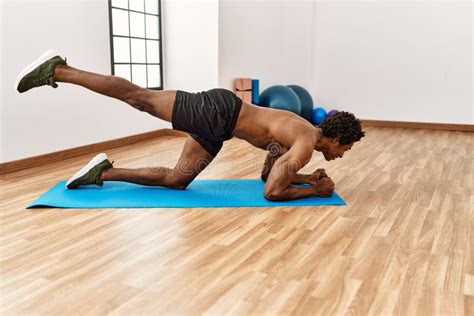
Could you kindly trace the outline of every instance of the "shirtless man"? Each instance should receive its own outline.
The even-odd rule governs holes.
[[[322,169],[317,169],[313,174],[303,175],[297,172],[310,161],[314,151],[320,151],[328,162],[340,157],[364,136],[358,119],[348,112],[341,112],[327,119],[320,126],[315,126],[292,112],[261,107],[243,102],[230,91],[223,89],[214,89],[199,93],[190,93],[183,91],[155,91],[142,88],[120,77],[92,73],[70,67],[57,51],[49,50],[21,72],[16,83],[17,90],[21,93],[42,85],[48,85],[57,88],[56,81],[79,85],[101,94],[124,101],[136,109],[172,123],[173,128],[189,133],[180,157],[174,169],[162,167],[132,169],[114,168],[104,153],[99,154],[66,182],[69,189],[92,184],[103,185],[103,181],[123,181],[152,186],[163,186],[178,189],[185,189],[195,178],[216,156],[225,141],[235,136],[258,148],[269,151],[265,161],[261,177],[265,184],[263,195],[268,200],[288,200],[314,196],[331,196],[335,185]],[[300,183],[308,183],[310,186],[294,186]]]

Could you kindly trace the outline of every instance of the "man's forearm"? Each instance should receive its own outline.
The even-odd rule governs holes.
[[[291,184],[305,184],[310,183],[311,177],[311,175],[309,174],[296,174],[292,180]],[[263,181],[267,181],[266,180],[268,176],[269,172],[265,172],[266,169],[264,167],[264,172],[262,172],[262,176],[261,177]]]
[[[276,194],[271,194],[266,198],[275,201],[282,201],[298,199],[307,197],[312,196],[317,196],[317,192],[316,194],[315,191],[314,187],[300,187],[289,185],[285,190],[280,193]]]
[[[293,179],[292,182],[292,184],[302,184],[309,183],[309,182],[311,179],[311,175],[307,174],[296,174]]]

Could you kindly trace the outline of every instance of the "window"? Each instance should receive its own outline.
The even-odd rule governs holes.
[[[112,74],[127,79],[140,86],[151,89],[159,90],[163,89],[162,49],[161,26],[161,0],[109,0],[109,19],[110,25]]]

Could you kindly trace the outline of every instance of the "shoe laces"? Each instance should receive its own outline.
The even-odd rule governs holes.
[[[52,73],[48,73],[43,76],[36,78],[33,81],[33,83],[36,87],[46,85],[53,85],[54,83],[54,78],[52,78]]]
[[[95,178],[94,184],[101,186],[103,185],[103,180],[100,179],[102,172],[108,169],[110,168],[108,168],[106,169],[105,169],[101,172],[97,178],[96,180]],[[111,167],[110,167],[111,169],[114,162],[113,160],[112,162],[110,162]]]

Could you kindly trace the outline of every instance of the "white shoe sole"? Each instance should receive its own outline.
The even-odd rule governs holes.
[[[18,86],[21,80],[24,76],[28,74],[32,71],[37,67],[46,61],[56,56],[60,56],[60,54],[57,50],[51,49],[44,53],[32,63],[23,69],[18,76],[16,80],[15,87],[15,89],[18,89]]]
[[[68,180],[66,184],[66,188],[71,183],[77,179],[83,176],[91,169],[98,164],[107,159],[108,159],[107,155],[105,153],[101,153],[97,155],[89,162],[89,163],[75,174]]]

